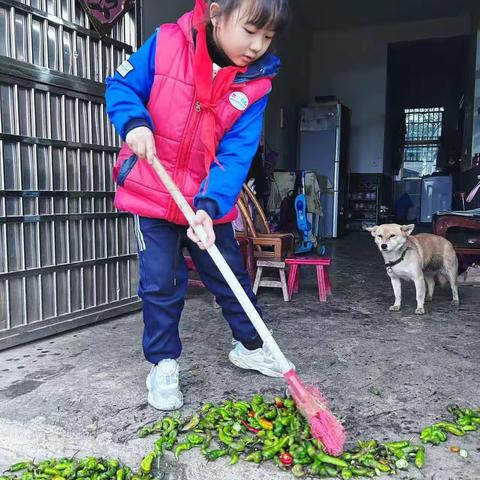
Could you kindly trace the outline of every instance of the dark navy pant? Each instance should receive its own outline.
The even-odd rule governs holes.
[[[140,273],[138,293],[143,302],[144,331],[143,338],[143,348],[146,359],[155,364],[164,359],[175,359],[180,356],[182,348],[178,327],[188,283],[188,270],[182,252],[182,246],[187,248],[203,283],[214,296],[231,328],[234,338],[241,342],[252,342],[259,338],[258,334],[207,252],[199,249],[195,243],[188,239],[185,226],[175,225],[164,220],[141,217],[135,217],[135,227],[138,245]],[[260,314],[261,314],[251,287],[250,279],[244,266],[244,262],[231,224],[214,225],[217,246]]]

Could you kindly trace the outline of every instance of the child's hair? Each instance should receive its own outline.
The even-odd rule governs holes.
[[[237,9],[241,7],[245,2],[249,2],[245,14],[250,24],[260,29],[264,28],[275,31],[278,34],[283,32],[287,26],[288,22],[289,12],[288,0],[209,0],[208,4],[217,3],[220,8],[217,16],[223,15],[227,18]]]

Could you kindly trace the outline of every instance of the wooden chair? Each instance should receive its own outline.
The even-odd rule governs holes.
[[[248,186],[244,184],[241,195],[236,203],[242,216],[245,230],[244,235],[252,240],[253,248],[253,254],[256,259],[278,261],[282,261],[288,256],[294,252],[294,235],[291,233],[271,233],[266,216],[261,206],[253,193]],[[263,232],[258,232],[256,228],[248,206],[248,201],[250,201],[256,209],[259,215]]]
[[[248,186],[244,184],[241,195],[236,203],[242,216],[245,231],[244,235],[251,240],[253,247],[253,255],[256,260],[256,265],[257,269],[253,287],[253,291],[256,295],[259,287],[278,288],[282,289],[284,300],[289,301],[288,291],[285,272],[286,266],[284,259],[292,253],[294,249],[294,235],[291,233],[271,233],[266,216],[263,210],[255,196]],[[263,232],[258,232],[256,228],[248,206],[249,200],[258,212]],[[279,276],[280,280],[275,280],[270,277],[266,278],[262,278],[265,269],[271,270],[275,270]]]

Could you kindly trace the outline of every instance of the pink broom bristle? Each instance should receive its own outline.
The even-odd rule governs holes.
[[[337,456],[342,453],[345,440],[345,432],[343,427],[336,417],[329,411],[321,411],[317,413],[317,415],[310,419],[311,429],[314,436],[321,441],[324,446],[326,452],[332,455]]]
[[[343,427],[339,421],[329,409],[327,400],[316,387],[304,385],[299,378],[297,372],[292,369],[284,375],[288,383],[291,394],[296,403],[297,407],[310,423],[312,432],[315,438],[321,441],[324,447],[326,452],[332,455],[339,455],[342,453],[345,440],[345,432]]]

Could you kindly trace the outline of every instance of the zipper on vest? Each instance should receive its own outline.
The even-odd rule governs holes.
[[[185,170],[186,165],[187,165],[193,142],[200,122],[202,109],[200,101],[196,100],[192,103],[192,107],[190,113],[184,138],[180,149],[180,153],[178,157],[177,166],[178,178],[176,178],[176,183],[181,190],[184,184],[187,173]],[[182,213],[178,212],[173,221],[180,221]],[[171,204],[173,205],[173,200]]]

